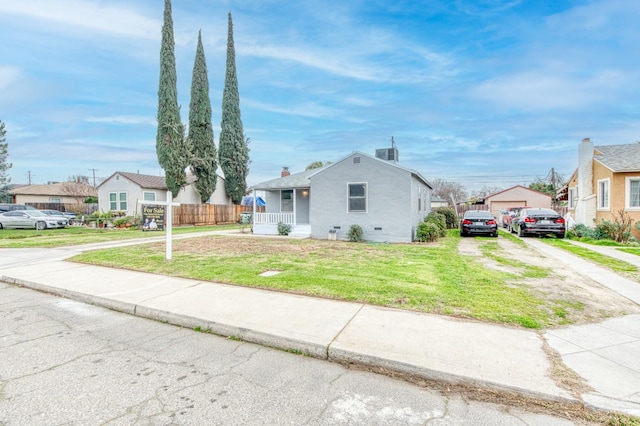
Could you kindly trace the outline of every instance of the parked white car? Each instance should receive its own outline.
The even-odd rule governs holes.
[[[68,219],[62,216],[54,216],[48,215],[38,210],[15,210],[0,214],[0,229],[34,229],[41,230],[51,228],[65,228],[68,224]]]

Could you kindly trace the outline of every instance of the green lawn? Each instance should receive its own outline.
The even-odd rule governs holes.
[[[636,280],[640,280],[640,272],[637,267],[624,261],[613,258],[586,248],[575,245],[563,240],[545,238],[545,239],[540,240],[553,246],[566,250],[578,256],[593,262],[610,269],[615,272],[622,273],[627,276]]]
[[[43,247],[47,248],[122,240],[155,237],[165,235],[164,232],[143,232],[139,229],[103,229],[71,226],[63,229],[49,229],[41,231],[33,230],[0,229],[0,248],[24,248]],[[188,227],[173,228],[173,234],[209,231],[214,230],[239,229],[237,225],[220,225],[216,226]]]
[[[76,256],[71,260],[189,278],[285,291],[302,294],[471,318],[532,328],[540,328],[571,322],[571,310],[580,311],[585,306],[573,300],[548,299],[533,286],[524,284],[522,279],[542,279],[550,272],[543,268],[514,266],[514,273],[483,267],[483,257],[462,256],[457,249],[460,238],[457,230],[451,230],[445,239],[436,244],[373,244],[333,241],[251,238],[211,237],[174,241],[173,261],[167,262],[164,258],[164,244],[158,243],[89,252]],[[481,250],[491,258],[500,258],[500,253],[494,239],[480,239],[482,245],[489,244]],[[263,271],[281,271],[278,275],[267,277],[259,276]]]

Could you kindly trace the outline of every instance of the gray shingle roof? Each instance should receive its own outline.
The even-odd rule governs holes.
[[[325,167],[323,167],[292,174],[291,175],[274,179],[260,183],[252,187],[252,189],[257,190],[284,189],[299,188],[308,188],[310,185],[309,177]]]
[[[336,162],[320,168],[317,168],[293,174],[289,176],[274,179],[257,184],[252,187],[253,190],[263,190],[301,188],[306,188],[310,187],[310,177],[315,174],[321,172],[338,164],[354,155],[361,155],[391,166],[407,171],[421,180],[430,188],[433,189],[424,177],[415,171],[395,163],[380,159],[358,151],[355,151]]]
[[[635,143],[631,144],[594,146],[595,152],[594,159],[613,171],[616,172],[635,172],[640,171],[640,143]]]

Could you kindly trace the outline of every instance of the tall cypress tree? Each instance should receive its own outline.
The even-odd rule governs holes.
[[[199,31],[198,41],[193,71],[189,115],[189,129],[188,138],[192,147],[193,155],[191,167],[193,172],[197,177],[195,186],[202,202],[206,202],[215,190],[217,182],[217,176],[216,172],[217,166],[216,151],[211,120],[212,112],[209,94],[209,86],[205,56]]]
[[[189,163],[190,157],[188,146],[184,137],[184,127],[180,119],[180,113],[177,98],[177,82],[174,49],[174,43],[173,26],[170,0],[165,0],[164,19],[162,30],[162,41],[160,55],[160,72],[158,96],[158,127],[156,143],[156,149],[159,163],[165,171],[167,188],[176,196],[181,188],[186,184],[186,176],[185,169]]]
[[[221,129],[219,147],[219,162],[225,176],[225,190],[235,204],[239,204],[246,192],[246,178],[248,173],[249,157],[248,140],[244,136],[239,103],[239,96],[235,62],[235,55],[233,37],[233,27],[231,13],[228,13],[228,34],[225,84],[223,94]]]
[[[10,200],[9,193],[8,193],[11,180],[8,175],[8,171],[13,165],[7,161],[8,157],[8,143],[5,138],[6,134],[5,124],[0,119],[0,202],[9,202]]]

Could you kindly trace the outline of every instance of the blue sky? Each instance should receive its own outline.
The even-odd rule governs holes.
[[[251,140],[249,185],[278,176],[283,165],[300,172],[312,161],[336,161],[356,150],[373,154],[375,149],[389,146],[392,135],[400,151],[400,162],[430,179],[439,178],[462,183],[470,192],[486,185],[504,188],[545,177],[552,167],[567,178],[576,167],[578,143],[587,136],[597,145],[634,143],[640,139],[640,3],[636,0],[573,1],[567,0],[429,0],[421,1],[385,0],[260,1],[172,0],[181,120],[187,123],[191,80],[198,30],[202,32],[208,68],[215,140],[218,144],[226,56],[227,12],[232,11],[242,117],[245,133]],[[107,177],[116,171],[162,174],[155,152],[157,97],[163,0],[0,0],[0,119],[7,125],[12,183],[26,183],[30,172],[34,183],[63,180],[72,175]]]

